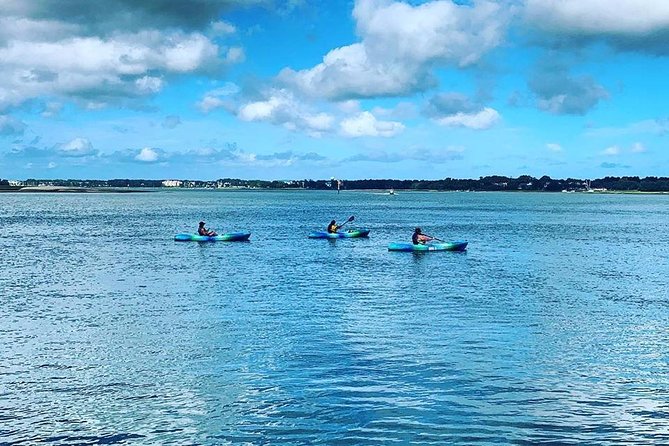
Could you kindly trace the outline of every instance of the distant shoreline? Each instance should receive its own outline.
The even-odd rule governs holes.
[[[334,193],[336,196],[336,192],[320,189],[298,188],[283,188],[279,189],[269,188],[245,188],[241,187],[219,188],[196,187],[188,188],[174,188],[168,187],[146,188],[93,187],[47,186],[6,186],[0,188],[0,193],[50,193],[97,194],[151,193],[163,191],[177,192],[182,191],[298,191],[314,191]],[[373,189],[363,188],[361,189],[342,189],[340,193],[353,192],[365,192],[380,195],[392,196],[407,193],[496,193],[500,192],[507,193],[543,193],[558,194],[561,192],[553,191],[531,190],[499,190],[495,191],[477,190],[448,190],[426,189],[395,189],[395,195],[381,189]],[[639,191],[635,190],[625,191],[616,190],[600,191],[587,191],[572,191],[568,192],[583,195],[669,195],[669,191]]]
[[[153,192],[155,191],[145,189],[125,188],[93,187],[79,187],[57,186],[17,186],[19,187],[4,188],[0,188],[0,193],[6,192],[23,193],[146,193]]]

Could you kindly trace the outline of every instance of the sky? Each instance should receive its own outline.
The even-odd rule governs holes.
[[[471,178],[488,175],[589,178],[609,176],[669,176],[669,87],[669,2],[665,0],[505,0],[499,1],[289,0],[0,0],[0,178],[155,179],[349,179],[382,178],[410,179]]]

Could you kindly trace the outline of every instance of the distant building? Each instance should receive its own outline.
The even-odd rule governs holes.
[[[166,180],[162,181],[162,186],[165,187],[181,187],[183,183],[183,181],[179,180]]]

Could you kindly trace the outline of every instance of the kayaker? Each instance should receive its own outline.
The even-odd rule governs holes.
[[[327,232],[332,234],[337,233],[337,232],[340,227],[340,226],[337,225],[335,220],[332,220],[328,226],[327,228]]]
[[[215,231],[208,230],[205,228],[205,224],[204,220],[199,222],[198,234],[201,236],[213,236],[217,235]]]
[[[412,243],[415,245],[421,244],[425,244],[425,243],[433,240],[433,238],[423,234],[421,228],[417,227],[416,227],[412,236]]]

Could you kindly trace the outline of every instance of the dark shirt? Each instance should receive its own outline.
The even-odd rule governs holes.
[[[420,244],[419,240],[418,238],[420,234],[414,232],[412,236],[412,241],[414,245]]]

